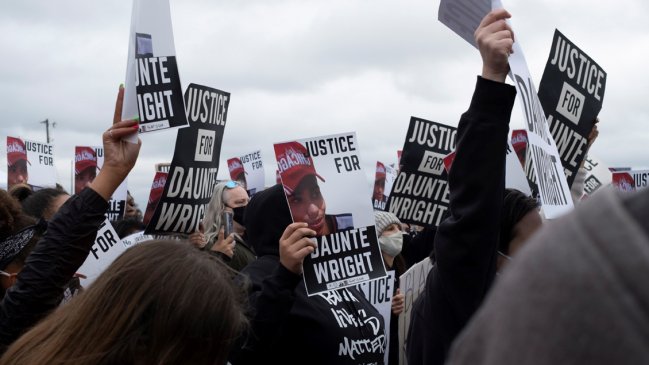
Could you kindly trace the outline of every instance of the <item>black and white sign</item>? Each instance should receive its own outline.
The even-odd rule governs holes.
[[[213,189],[217,182],[220,152],[230,99],[230,93],[200,85],[190,84],[185,94],[189,127],[178,130],[174,155],[162,196],[145,231],[148,234],[189,234],[195,231],[203,217],[204,211],[212,196]]]
[[[411,118],[400,162],[401,169],[392,187],[386,210],[392,212],[404,223],[409,223],[424,226],[438,226],[449,205],[449,190],[443,158],[455,149],[457,128],[415,117]]]
[[[566,175],[568,185],[571,187],[580,165],[586,155],[588,143],[587,138],[602,107],[606,83],[606,74],[601,67],[557,30],[555,30],[551,51],[539,87],[538,96],[548,121],[552,135],[556,143]]]

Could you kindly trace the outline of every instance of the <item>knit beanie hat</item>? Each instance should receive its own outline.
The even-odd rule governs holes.
[[[390,212],[380,211],[376,210],[378,211],[374,211],[376,231],[377,236],[380,237],[383,232],[389,225],[393,224],[397,224],[401,227],[401,222],[394,214]]]

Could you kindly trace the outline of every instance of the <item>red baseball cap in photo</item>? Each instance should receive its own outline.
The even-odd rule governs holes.
[[[526,130],[513,130],[512,135],[511,142],[513,147],[516,152],[520,152],[523,149],[527,147],[528,141],[527,134]]]
[[[97,158],[95,150],[93,148],[85,146],[75,146],[75,175],[79,175],[80,173],[88,168],[93,167],[97,168]]]
[[[375,179],[375,181],[384,180],[386,179],[386,169],[383,163],[377,161]]]
[[[228,167],[231,179],[236,180],[238,176],[245,173],[245,171],[242,163],[239,158],[235,157],[227,160]]]
[[[288,195],[292,195],[304,177],[311,175],[315,176],[324,182],[325,181],[316,171],[312,159],[309,155],[307,150],[303,145],[298,142],[288,142],[274,145],[275,153],[277,158],[278,166],[285,192]]]
[[[24,159],[28,164],[29,162],[27,158],[26,148],[24,142],[20,138],[12,137],[7,136],[7,156],[8,166],[13,166],[17,162]]]

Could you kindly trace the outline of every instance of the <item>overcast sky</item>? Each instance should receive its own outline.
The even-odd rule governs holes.
[[[468,106],[477,75],[482,69],[478,52],[437,20],[439,0],[306,0],[170,1],[177,58],[182,85],[197,83],[231,92],[231,100],[221,156],[220,178],[227,178],[225,159],[261,149],[266,167],[266,182],[271,185],[276,177],[272,142],[352,131],[357,132],[362,164],[370,181],[376,161],[396,163],[396,151],[402,147],[410,115],[454,125]],[[83,0],[35,1],[3,1],[0,7],[0,48],[2,55],[0,74],[0,138],[10,135],[45,142],[44,119],[57,123],[52,132],[59,182],[69,190],[74,145],[101,145],[100,135],[111,123],[116,92],[125,75],[132,1]],[[532,76],[538,87],[549,53],[555,27],[594,59],[608,74],[599,138],[590,153],[610,166],[649,167],[649,72],[649,2],[642,0],[622,0],[614,2],[575,0],[502,0],[512,15],[512,24],[526,56]],[[166,131],[142,136],[143,145],[137,165],[129,177],[129,188],[143,211],[154,174],[154,163],[171,161],[176,132]],[[511,122],[512,129],[522,128],[522,113],[517,104]],[[0,166],[6,170],[5,142],[0,146]]]

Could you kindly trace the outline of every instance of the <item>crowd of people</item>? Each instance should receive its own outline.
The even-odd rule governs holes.
[[[390,325],[357,287],[351,286],[309,296],[302,276],[304,259],[318,248],[313,237],[353,228],[352,215],[325,215],[326,206],[317,182],[323,182],[306,153],[299,164],[287,167],[282,182],[250,196],[240,181],[223,181],[216,184],[199,229],[182,239],[154,239],[128,248],[88,288],[80,288],[77,271],[88,255],[108,207],[108,201],[136,163],[141,144],[122,140],[138,131],[138,120],[121,120],[124,88],[119,88],[112,125],[103,133],[104,165],[91,180],[79,182],[72,196],[60,187],[32,191],[19,177],[9,191],[0,190],[0,364],[264,364],[399,364],[399,355],[405,353],[408,364],[471,364],[642,363],[649,358],[649,292],[643,282],[649,271],[649,190],[623,195],[611,189],[593,196],[565,217],[549,222],[544,219],[538,202],[520,191],[505,188],[505,160],[510,118],[517,90],[506,82],[515,34],[505,20],[511,16],[504,8],[487,13],[474,35],[484,64],[467,111],[459,119],[455,160],[448,174],[450,210],[439,226],[413,230],[388,211],[374,211],[376,232],[385,269],[395,271],[390,310]],[[399,325],[406,302],[397,278],[426,257],[433,262],[422,293],[413,304],[405,347],[399,347]],[[123,219],[112,223],[121,238],[143,230],[142,213],[129,193]],[[576,179],[572,196],[579,198],[584,182]],[[17,177],[24,161],[13,161]],[[589,139],[589,146],[597,137],[596,125]],[[298,144],[283,146],[303,153]],[[372,198],[384,200],[383,188]]]

